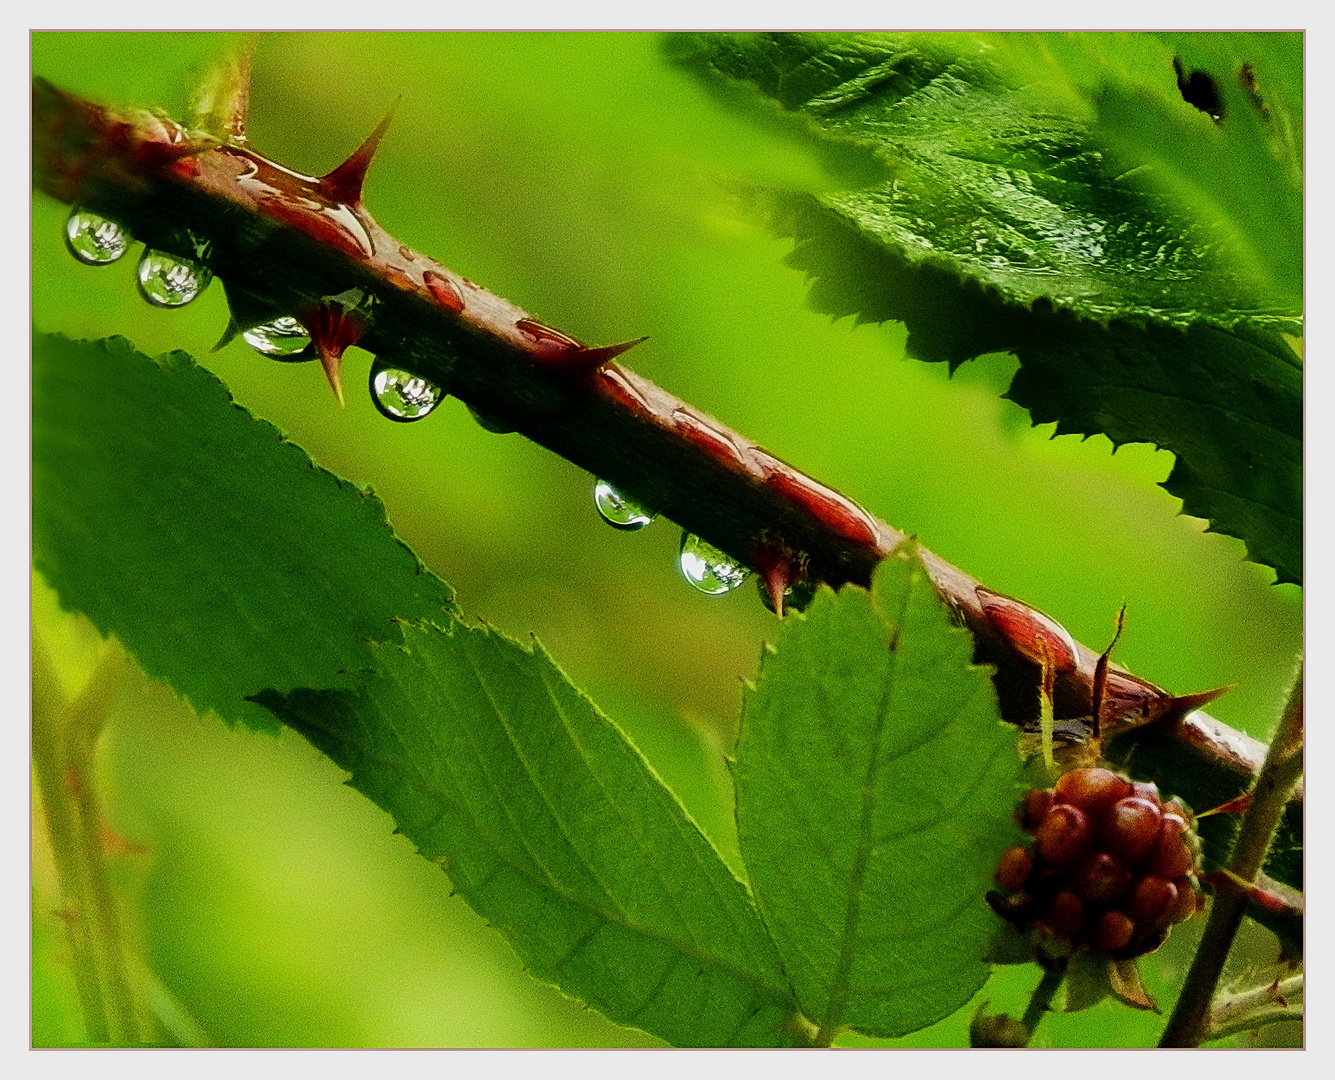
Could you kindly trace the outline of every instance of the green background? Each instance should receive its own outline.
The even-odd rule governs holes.
[[[1211,714],[1262,738],[1273,724],[1301,643],[1301,591],[1244,560],[1241,542],[1207,533],[1156,486],[1173,460],[1145,445],[1110,453],[1106,439],[1056,439],[999,396],[1015,366],[1006,356],[969,363],[948,381],[944,368],[903,360],[903,327],[855,327],[807,311],[802,276],[780,265],[790,244],[771,238],[730,201],[723,177],[816,190],[836,184],[803,149],[725,109],[662,60],[654,34],[264,34],[257,41],[248,137],[256,150],[309,175],[332,170],[402,97],[366,186],[367,207],[393,235],[577,337],[597,345],[649,334],[627,365],[826,482],[992,587],[1036,603],[1094,648],[1106,643],[1123,600],[1129,613],[1116,659],[1137,673],[1180,694],[1235,683]],[[115,868],[142,956],[215,1044],[257,1046],[653,1046],[649,1037],[618,1029],[524,974],[506,944],[448,892],[448,883],[299,736],[259,737],[189,713],[168,690],[133,675],[118,694],[101,764],[109,814],[117,832],[148,850],[118,858]],[[627,730],[729,858],[735,851],[722,756],[735,731],[742,679],[754,676],[762,641],[777,628],[750,585],[720,600],[692,592],[674,567],[679,531],[666,521],[633,535],[606,528],[591,507],[591,477],[517,436],[489,435],[452,399],[417,425],[385,422],[363,391],[371,357],[354,347],[343,365],[349,405],[338,409],[316,365],[270,363],[238,341],[209,356],[228,318],[219,285],[179,312],[148,307],[132,285],[137,249],[111,268],[84,268],[66,254],[59,233],[68,209],[39,194],[33,198],[33,316],[36,329],[92,338],[121,333],[148,354],[184,348],[220,375],[245,407],[278,425],[325,466],[377,491],[398,533],[455,589],[464,612],[516,636],[535,633],[575,682]],[[33,73],[99,102],[184,112],[191,86],[236,34],[34,34]],[[34,1042],[51,1045],[81,1038],[55,919],[42,906],[40,850],[34,926]],[[1044,1025],[1058,1045],[1147,1045],[1163,1021],[1107,1005]],[[95,648],[39,583],[33,596],[36,631],[76,687]],[[1190,929],[1143,965],[1148,988],[1167,998],[1189,955]],[[1019,1013],[1036,973],[1006,968],[982,992],[995,1008]],[[895,1045],[963,1045],[968,1011]]]

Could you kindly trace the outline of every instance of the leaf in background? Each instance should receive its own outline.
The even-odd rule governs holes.
[[[1013,730],[1002,724],[988,672],[972,664],[972,638],[952,623],[916,556],[901,552],[880,564],[870,593],[848,586],[835,595],[823,589],[804,616],[790,616],[745,701],[735,765],[740,843],[758,906],[783,959],[803,1012],[828,1037],[843,1026],[883,1038],[903,1035],[932,1023],[963,1005],[985,980],[990,970],[982,958],[998,921],[984,901],[998,857],[1015,833],[1011,817],[1020,765]]]
[[[352,775],[351,784],[389,812],[423,856],[444,866],[460,896],[507,937],[529,970],[623,1024],[638,1027],[677,1045],[777,1046],[794,1042],[784,1028],[794,1009],[777,957],[743,885],[730,874],[716,852],[631,744],[565,677],[538,646],[530,650],[488,629],[455,625],[448,631],[427,625],[405,627],[406,648],[376,646],[379,674],[358,692],[297,690],[285,696],[268,690],[256,698]]]
[[[436,617],[455,610],[450,587],[429,573],[388,527],[381,501],[317,467],[274,427],[236,407],[223,384],[179,351],[153,362],[120,337],[94,343],[33,334],[33,561],[68,609],[84,613],[103,634],[115,634],[150,676],[167,681],[199,711],[212,710],[227,721],[276,731],[271,715],[243,699],[265,687],[329,687],[350,685],[346,673],[372,666],[371,640],[400,640],[394,618]]]
[[[677,61],[710,78],[745,79],[782,106],[805,116],[816,139],[860,146],[884,165],[880,184],[813,197],[816,207],[913,270],[931,266],[1022,309],[1039,300],[1087,318],[1159,319],[1182,327],[1200,321],[1227,327],[1243,322],[1296,332],[1301,311],[1301,163],[1275,157],[1260,111],[1243,92],[1220,125],[1186,102],[1177,89],[1171,44],[1148,35],[1053,34],[803,35],[710,34],[673,36],[668,47]],[[1292,86],[1279,65],[1263,57],[1257,77],[1280,108]],[[1250,57],[1245,39],[1232,70],[1220,74],[1236,84],[1238,64]],[[1302,48],[1300,37],[1289,36],[1289,51]],[[969,355],[922,357],[960,362]]]
[[[681,63],[713,79],[740,79],[807,119],[813,138],[858,146],[883,162],[887,177],[879,184],[819,195],[790,192],[756,193],[776,232],[797,240],[787,263],[815,278],[809,301],[817,311],[869,322],[905,321],[910,356],[953,366],[986,352],[1011,351],[1022,361],[1008,396],[1030,411],[1035,423],[1059,421],[1058,432],[1105,433],[1113,443],[1150,442],[1177,453],[1178,464],[1164,486],[1214,530],[1244,539],[1251,558],[1276,568],[1278,582],[1301,583],[1301,362],[1279,332],[1299,333],[1302,295],[1301,36],[1277,34],[710,35],[674,37],[669,48]],[[1173,60],[1185,73],[1212,70],[1220,94],[1220,121],[1183,100]]]
[[[1042,349],[1020,352],[1024,361],[1005,396],[1029,408],[1035,423],[1057,422],[1056,434],[1107,434],[1115,443],[1150,442],[1174,452],[1178,458],[1163,487],[1183,501],[1182,512],[1209,520],[1213,530],[1243,538],[1250,558],[1275,568],[1278,582],[1302,583],[1303,455],[1302,369],[1298,358],[1278,335],[1199,326],[1185,332],[1154,326],[1140,331],[1116,323],[1103,334],[1053,334]]]

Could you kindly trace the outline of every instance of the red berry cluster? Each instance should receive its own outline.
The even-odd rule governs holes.
[[[1051,790],[1029,790],[1017,811],[1020,825],[1035,838],[1031,845],[1006,850],[997,867],[996,881],[1009,895],[988,897],[997,913],[1019,925],[1037,924],[1053,937],[1075,948],[1083,947],[1113,958],[1126,959],[1154,951],[1166,940],[1172,925],[1190,919],[1201,905],[1196,870],[1199,847],[1190,814],[1178,800],[1162,801],[1155,785],[1129,781],[1103,768],[1080,768],[1062,775]]]

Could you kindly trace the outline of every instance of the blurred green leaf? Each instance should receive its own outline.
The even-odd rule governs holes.
[[[351,784],[389,812],[423,856],[445,867],[460,895],[509,939],[528,969],[622,1024],[638,1027],[679,1046],[780,1046],[794,1042],[784,1026],[794,1010],[775,953],[747,893],[633,746],[562,674],[539,646],[530,650],[488,629],[455,624],[448,631],[426,625],[405,628],[406,648],[376,647],[381,674],[359,692],[298,690],[286,695],[267,690],[256,698],[352,774]]]
[[[888,1038],[920,1029],[961,1007],[986,980],[989,968],[982,958],[997,921],[983,899],[999,856],[1014,833],[1011,814],[1019,768],[1014,732],[1002,723],[988,672],[971,664],[972,638],[952,623],[916,556],[900,554],[878,567],[871,593],[852,587],[820,592],[805,616],[791,615],[745,702],[735,766],[740,844],[760,911],[776,943],[804,1013],[828,1035],[843,1027]]]
[[[1242,100],[1219,126],[1180,97],[1169,45],[1147,35],[794,35],[710,34],[673,37],[669,46],[678,61],[711,78],[745,79],[782,106],[806,117],[813,137],[858,146],[881,163],[885,179],[868,187],[814,196],[812,202],[867,243],[911,268],[933,267],[956,279],[954,289],[983,287],[1014,307],[1041,301],[1090,319],[1155,319],[1183,327],[1201,321],[1225,327],[1245,323],[1295,331],[1301,312],[1301,165],[1288,153],[1277,159],[1258,106]],[[1278,111],[1286,83],[1272,79]],[[922,358],[968,360],[972,353]],[[911,307],[895,317],[915,322]],[[1221,74],[1236,83],[1236,66]]]
[[[349,674],[372,665],[370,641],[400,639],[393,618],[437,617],[454,610],[451,588],[429,573],[389,528],[380,500],[314,465],[304,451],[233,403],[224,385],[180,351],[152,361],[120,337],[94,343],[33,334],[33,561],[68,609],[84,613],[103,634],[116,634],[148,674],[168,682],[197,709],[259,729],[276,729],[271,716],[244,699],[262,688],[350,686]]]

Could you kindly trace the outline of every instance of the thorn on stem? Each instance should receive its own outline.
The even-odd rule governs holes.
[[[1126,608],[1123,602],[1116,619],[1116,629],[1112,639],[1097,661],[1091,688],[1091,737],[1096,740],[1100,738],[1102,714],[1106,689],[1108,667],[1111,653],[1123,630]]]
[[[369,166],[401,102],[401,97],[373,131],[353,153],[339,166],[318,180],[319,193],[334,202],[355,206],[362,202],[362,189]]]
[[[755,570],[762,580],[776,615],[782,620],[784,613],[784,595],[803,576],[798,560],[775,544],[763,543],[756,546],[753,556]]]
[[[336,300],[325,300],[307,312],[301,320],[309,333],[322,367],[339,404],[345,404],[340,371],[342,358],[346,349],[360,340],[365,328],[363,320],[356,312]]]

